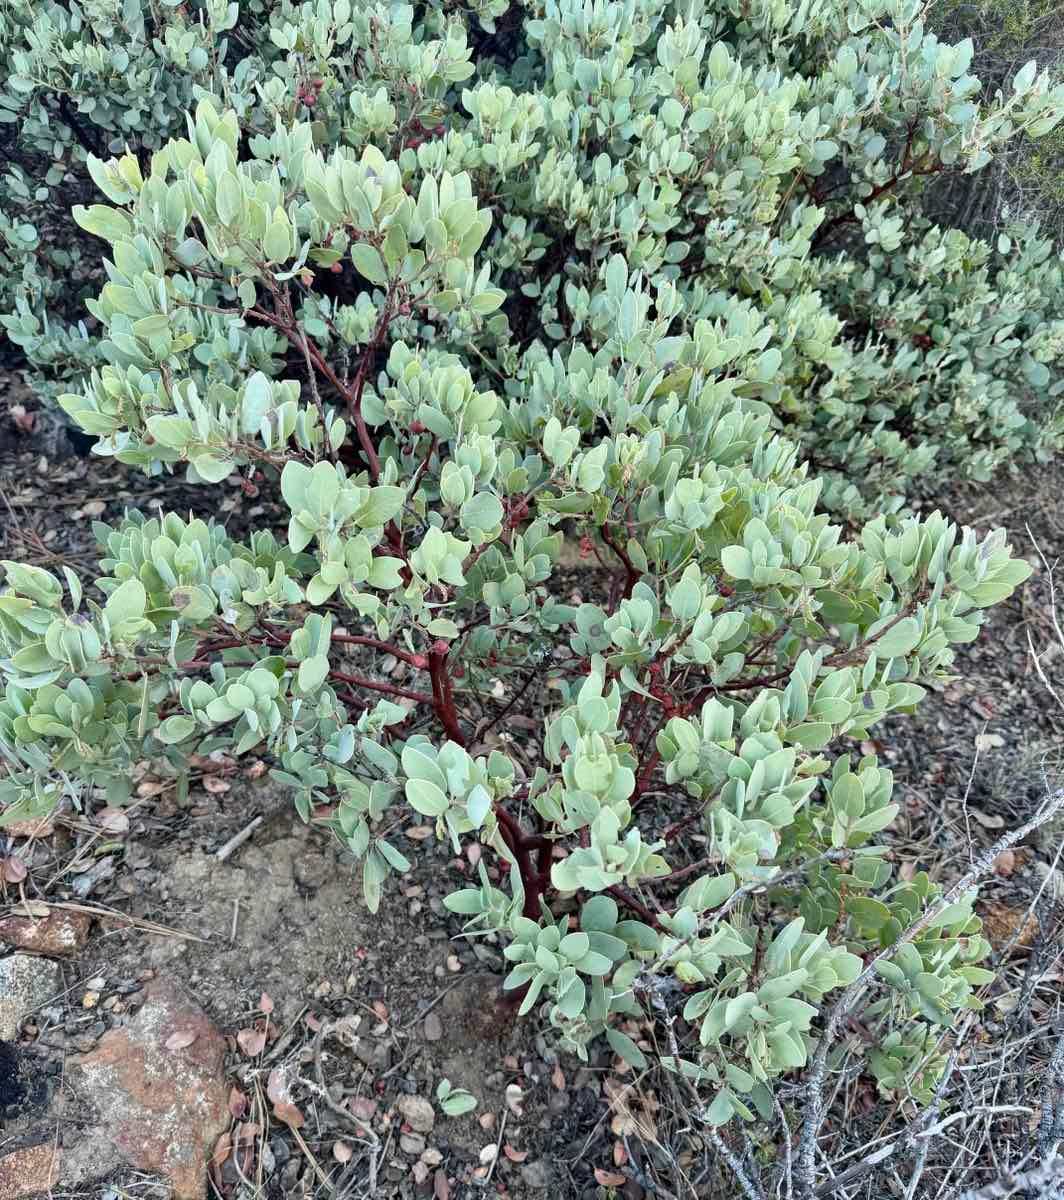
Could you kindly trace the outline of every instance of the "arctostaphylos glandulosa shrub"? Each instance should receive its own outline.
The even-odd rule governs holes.
[[[695,337],[699,323],[721,326],[721,359],[701,365],[728,379],[736,397],[800,442],[822,484],[825,510],[855,520],[898,510],[913,487],[959,476],[986,479],[994,469],[1053,454],[1063,441],[1064,277],[1059,252],[1031,226],[1004,227],[988,242],[924,217],[924,190],[954,173],[977,172],[995,156],[1054,129],[1064,107],[1064,88],[1029,63],[989,97],[971,72],[972,43],[946,44],[926,28],[920,0],[689,0],[480,0],[470,5],[329,2],[87,0],[82,5],[9,0],[0,11],[0,136],[10,164],[0,180],[0,320],[49,397],[71,390],[83,370],[126,363],[126,353],[81,307],[102,283],[96,249],[65,224],[71,204],[95,199],[85,159],[134,152],[143,170],[204,94],[234,113],[245,138],[273,138],[275,126],[307,123],[319,151],[379,149],[415,193],[426,176],[465,174],[492,222],[480,254],[506,299],[500,316],[448,344],[445,325],[421,322],[416,341],[458,351],[480,389],[491,386],[509,403],[538,378],[546,388],[569,390],[574,342],[595,357],[632,329],[633,312],[619,328],[604,266],[620,252],[651,298],[671,283],[672,308],[652,309],[672,337]],[[361,277],[345,253],[338,277],[295,298],[316,339],[332,338],[335,305],[367,317],[372,296],[357,300]],[[225,377],[230,356],[228,334],[195,351],[200,364]],[[256,366],[270,377],[292,370],[261,349]]]
[[[472,934],[497,934],[512,968],[505,982],[526,1010],[542,1005],[566,1046],[579,1050],[600,1033],[630,1062],[644,1057],[620,1024],[639,1010],[637,981],[671,974],[689,991],[683,1011],[701,1033],[683,1069],[705,1091],[710,1122],[769,1107],[772,1079],[804,1063],[821,1007],[940,893],[926,875],[897,880],[876,838],[895,818],[890,771],[847,752],[887,715],[918,704],[923,680],[949,669],[953,645],[975,638],[986,607],[1005,598],[1028,573],[997,532],[982,540],[939,516],[871,522],[851,541],[816,508],[821,488],[757,397],[782,370],[770,323],[752,298],[689,321],[698,293],[650,264],[633,270],[605,232],[578,337],[494,362],[490,350],[512,337],[488,246],[523,254],[516,233],[497,241],[469,174],[417,153],[319,145],[314,123],[288,124],[242,139],[236,114],[201,100],[187,130],[143,163],[131,155],[89,166],[106,202],[77,210],[78,223],[107,244],[106,282],[91,306],[110,360],[61,404],[106,455],[148,472],[180,470],[203,487],[276,486],[289,518],[281,538],[262,528],[240,543],[219,526],[173,513],[96,527],[104,556],[93,593],[75,578],[8,561],[0,600],[2,800],[9,819],[70,800],[123,803],[134,764],[147,754],[182,771],[191,754],[271,755],[301,814],[332,805],[334,829],[361,862],[365,900],[375,910],[392,874],[410,868],[395,830],[405,809],[422,815],[450,845],[484,844],[478,882],[447,897]],[[938,1068],[932,1030],[975,1004],[987,948],[968,897],[946,909],[882,971],[884,991],[863,1016],[881,1040],[871,1063],[884,1087],[928,1094]],[[553,583],[566,539],[599,556],[612,574],[599,602],[567,603]],[[541,729],[518,744],[497,736],[512,711],[541,718]],[[513,188],[529,185],[517,155]],[[657,51],[667,60],[679,20]],[[788,886],[756,891],[784,871]]]

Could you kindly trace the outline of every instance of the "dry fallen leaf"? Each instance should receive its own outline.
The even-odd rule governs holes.
[[[119,834],[127,832],[130,826],[129,818],[126,812],[119,808],[113,807],[106,807],[97,814],[97,820],[102,829],[110,833]]]
[[[242,1119],[248,1110],[248,1100],[245,1094],[235,1087],[232,1087],[229,1094],[228,1107],[231,1116],[236,1120]]]
[[[231,788],[231,784],[226,780],[216,775],[208,775],[203,778],[203,788],[210,794],[223,794],[228,792]]]
[[[1006,849],[993,861],[993,870],[995,874],[1004,877],[1010,877],[1014,872],[1017,865],[1017,857],[1015,852],[1011,849]]]
[[[18,855],[10,855],[0,860],[0,881],[11,884],[19,884],[25,880],[28,873],[26,865]]]
[[[260,997],[259,1006],[261,1012],[267,1015],[273,1014],[274,1008],[274,1002],[267,992],[263,992]]]
[[[333,1143],[332,1150],[333,1157],[338,1163],[345,1164],[349,1162],[353,1156],[352,1148],[343,1141],[338,1140]]]
[[[482,1147],[479,1153],[479,1160],[481,1164],[486,1166],[494,1161],[497,1156],[498,1150],[497,1144],[493,1143],[489,1143]]]
[[[506,1158],[515,1163],[522,1163],[528,1158],[528,1150],[519,1150],[507,1143],[503,1145],[503,1151]]]
[[[518,1118],[522,1117],[524,1113],[523,1106],[524,1093],[520,1086],[515,1083],[510,1083],[505,1090],[505,1100],[508,1107],[513,1114]]]
[[[972,817],[981,825],[987,829],[997,829],[1002,828],[1005,824],[1005,819],[1001,815],[995,814],[989,814],[970,806],[969,811]]]
[[[23,433],[28,434],[32,432],[35,422],[35,413],[28,412],[23,405],[19,404],[10,405],[9,413],[16,427]]]
[[[560,1066],[556,1064],[553,1069],[551,1075],[551,1082],[555,1089],[561,1091],[565,1090],[566,1084],[566,1077]]]
[[[594,1176],[596,1180],[601,1186],[616,1187],[622,1187],[627,1181],[626,1177],[621,1174],[596,1167],[594,1170]]]
[[[983,733],[976,736],[975,741],[975,746],[981,753],[991,749],[1000,748],[1005,745],[1005,740],[1000,734]]]
[[[198,1036],[197,1031],[190,1029],[184,1029],[176,1031],[168,1037],[164,1044],[167,1050],[176,1051],[189,1046],[195,1042]]]
[[[274,1105],[274,1113],[278,1119],[293,1129],[301,1128],[305,1122],[304,1116],[297,1106],[288,1101],[283,1101]]]
[[[255,1057],[263,1052],[266,1042],[266,1034],[264,1030],[252,1029],[245,1029],[238,1032],[236,1036],[238,1045],[243,1053],[249,1057]]]
[[[231,1134],[227,1131],[220,1135],[220,1136],[215,1144],[212,1156],[211,1164],[215,1167],[220,1167],[230,1155],[232,1149]]]

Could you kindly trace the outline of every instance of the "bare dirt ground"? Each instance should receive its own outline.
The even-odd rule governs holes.
[[[176,986],[219,1032],[229,1120],[216,1143],[206,1194],[237,1200],[312,1197],[378,1197],[641,1197],[649,1194],[641,1166],[679,1120],[654,1074],[638,1077],[602,1048],[585,1064],[555,1055],[550,1033],[533,1020],[512,1021],[495,1004],[501,956],[492,944],[466,942],[440,902],[475,865],[453,857],[412,820],[396,842],[416,865],[373,918],[363,906],[355,865],[324,830],[301,824],[269,783],[263,762],[199,760],[187,803],[179,804],[172,781],[147,762],[139,768],[133,805],[122,813],[61,813],[41,837],[0,838],[0,856],[16,851],[29,874],[0,897],[0,918],[46,910],[75,922],[76,953],[61,953],[48,993],[0,1051],[0,1200],[8,1200],[2,1156],[32,1147],[53,1147],[56,1175],[36,1179],[62,1200],[160,1199],[171,1192],[158,1171],[128,1165],[112,1144],[113,1103],[78,1065],[113,1043],[159,986]],[[938,688],[916,715],[881,728],[875,749],[895,771],[904,808],[892,836],[901,858],[946,879],[957,876],[974,853],[1028,815],[1061,771],[1064,718],[1034,666],[1033,646],[1050,681],[1064,677],[1052,636],[1046,566],[1064,551],[1061,469],[1044,468],[988,487],[963,489],[940,503],[952,516],[978,526],[1003,525],[1039,569],[1017,598],[995,609],[982,639],[959,656],[956,679]],[[228,488],[222,502],[173,478],[148,480],[96,459],[53,457],[36,434],[14,428],[0,400],[0,554],[55,569],[63,562],[91,579],[94,519],[114,520],[126,506],[184,508],[220,518],[236,530],[273,518],[259,499]],[[1061,827],[1004,858],[983,894],[983,915],[1003,962],[985,1022],[986,1037],[1014,1049],[995,1094],[1022,1110],[1060,1023]],[[876,1137],[901,1111],[858,1075],[839,1093],[836,1129]],[[477,1098],[473,1113],[448,1118],[434,1098],[444,1078]],[[697,1196],[719,1196],[714,1169],[689,1157],[682,1167]],[[998,1147],[1030,1137],[1029,1121],[1020,1114],[994,1126]],[[182,1026],[163,1043],[162,1057],[194,1053]],[[933,1189],[958,1178],[947,1164],[926,1172]],[[228,843],[254,823],[247,840],[231,851]]]

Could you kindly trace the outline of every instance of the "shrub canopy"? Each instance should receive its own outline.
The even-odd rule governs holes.
[[[123,802],[135,762],[148,753],[183,773],[192,752],[268,755],[305,818],[324,805],[338,834],[362,861],[365,899],[375,909],[390,875],[410,867],[393,826],[406,805],[455,847],[479,839],[504,867],[447,898],[475,934],[499,935],[525,1010],[541,1002],[569,1048],[602,1034],[632,1063],[644,1057],[622,1025],[666,975],[689,989],[683,1011],[700,1036],[667,1064],[706,1090],[710,1123],[771,1110],[771,1080],[804,1064],[822,1003],[940,896],[926,874],[899,880],[877,838],[896,816],[890,771],[853,750],[888,713],[909,711],[1029,569],[995,532],[982,539],[939,516],[872,519],[850,540],[818,507],[825,487],[777,422],[845,466],[829,494],[853,513],[932,425],[938,454],[976,457],[972,439],[933,416],[953,378],[991,457],[1032,430],[1000,373],[1018,370],[1036,392],[1057,349],[1046,321],[1024,334],[985,293],[994,277],[1059,271],[1051,252],[1028,236],[1017,259],[901,216],[920,175],[947,166],[976,169],[1003,136],[1052,125],[1062,96],[1031,71],[1008,96],[980,106],[964,49],[939,45],[901,4],[720,7],[617,3],[515,10],[493,2],[464,17],[397,6],[355,10],[344,0],[260,14],[270,39],[229,73],[219,44],[189,63],[219,94],[199,97],[182,136],[150,135],[154,152],[86,160],[100,200],[73,210],[79,227],[105,244],[104,281],[89,305],[97,367],[59,402],[103,454],[153,474],[180,469],[197,485],[278,488],[289,524],[235,542],[220,525],[172,514],[96,527],[103,554],[96,588],[10,561],[0,602],[0,745],[10,768],[0,787],[6,819],[70,800]],[[885,991],[864,1012],[879,1038],[869,1063],[884,1087],[929,1096],[942,1063],[935,1031],[977,1004],[987,946],[966,895],[881,968]],[[925,303],[936,316],[931,348],[896,353],[876,334],[845,342],[839,311],[885,313],[900,327]],[[610,569],[601,593],[573,603],[556,581],[565,545],[577,542]],[[952,335],[970,316],[1004,323],[995,346]],[[505,736],[513,710],[542,721],[536,737]],[[866,247],[853,256],[829,249],[851,225]],[[116,122],[133,94],[113,86]],[[142,109],[143,129],[172,129]]]
[[[617,252],[654,287],[676,284],[674,308],[655,312],[664,336],[689,334],[702,322],[722,326],[721,370],[752,412],[765,406],[811,456],[831,510],[853,518],[897,509],[915,481],[966,475],[985,480],[995,467],[1054,452],[1064,434],[1059,367],[1064,348],[1061,259],[1054,247],[1029,226],[1003,230],[991,244],[933,224],[921,215],[922,190],[944,174],[978,171],[1007,146],[1052,130],[1064,110],[1064,87],[1029,63],[989,100],[971,70],[973,44],[947,45],[925,27],[919,0],[669,4],[658,0],[521,4],[482,0],[463,13],[439,5],[223,2],[161,7],[121,0],[66,6],[12,0],[0,18],[5,79],[0,90],[0,120],[9,120],[12,165],[0,188],[0,293],[8,336],[23,349],[45,391],[58,395],[84,369],[122,359],[96,322],[82,323],[81,297],[97,291],[95,250],[61,228],[74,192],[91,201],[85,158],[133,151],[141,163],[184,127],[184,112],[206,94],[216,95],[249,137],[273,138],[275,126],[306,122],[318,149],[377,147],[415,187],[426,174],[464,174],[492,219],[483,258],[508,297],[504,313],[461,349],[478,381],[513,384],[579,344],[595,354],[616,331],[603,266]],[[327,292],[354,307],[357,284],[349,269]],[[739,359],[730,351],[748,337],[760,352]]]

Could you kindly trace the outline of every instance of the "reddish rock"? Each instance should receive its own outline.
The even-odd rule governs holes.
[[[0,1200],[15,1200],[47,1191],[56,1185],[59,1179],[59,1151],[53,1144],[47,1143],[12,1152],[0,1158]]]
[[[45,815],[11,822],[0,827],[0,836],[7,836],[19,838],[29,838],[33,837],[42,838],[50,836],[55,832],[55,825],[52,815]]]
[[[16,948],[39,954],[58,957],[76,954],[86,942],[92,918],[87,914],[59,909],[51,909],[46,916],[40,918],[15,916],[0,919],[0,941]]]
[[[72,1062],[75,1085],[97,1110],[100,1126],[130,1165],[170,1178],[175,1200],[201,1200],[206,1194],[206,1167],[214,1142],[229,1125],[228,1090],[223,1071],[225,1040],[204,1012],[166,978],[150,983],[143,1006],[127,1025],[106,1032],[94,1051]]]

